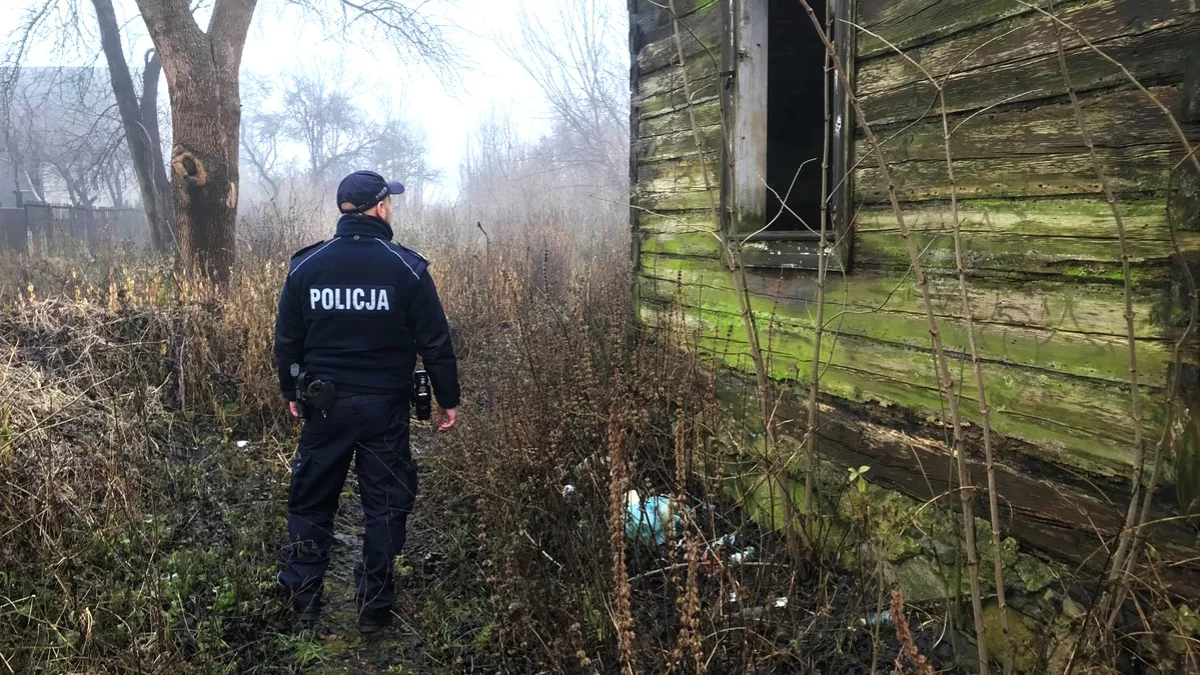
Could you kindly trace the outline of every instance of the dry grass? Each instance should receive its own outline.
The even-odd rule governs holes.
[[[421,639],[420,653],[398,656],[431,672],[460,672],[475,662],[501,672],[618,673],[831,672],[903,659],[916,671],[951,668],[953,654],[937,616],[882,632],[872,615],[889,589],[819,557],[802,570],[793,564],[784,536],[759,529],[748,517],[742,494],[769,472],[768,459],[749,461],[744,431],[719,407],[716,382],[695,360],[669,346],[693,340],[680,312],[664,336],[637,331],[630,294],[627,240],[615,235],[583,249],[566,228],[540,221],[481,230],[447,221],[425,224],[400,235],[429,256],[457,336],[465,395],[460,430],[440,443],[421,480],[451,494],[420,513],[425,546],[456,565],[445,586],[436,571],[420,577],[409,626]],[[228,294],[180,283],[166,267],[130,256],[87,261],[35,260],[0,270],[0,561],[0,673],[255,673],[314,672],[315,663],[339,658],[328,647],[293,636],[273,585],[294,432],[278,401],[270,351],[277,289],[285,269],[288,237],[263,226],[246,246]],[[681,525],[661,547],[624,536],[625,489],[669,497]],[[730,533],[757,552],[747,564],[712,545]]]

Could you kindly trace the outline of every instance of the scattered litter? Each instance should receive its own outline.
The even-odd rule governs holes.
[[[769,613],[771,609],[780,609],[785,608],[788,604],[788,597],[777,597],[769,600],[766,606],[757,606],[744,609],[739,613],[745,618],[755,620],[761,620]]]
[[[761,606],[757,606],[755,607],[747,608],[741,611],[742,616],[747,619],[757,620],[762,619],[766,612],[766,608]]]
[[[235,445],[238,449],[244,449],[250,446],[250,442],[247,440],[238,440]]]
[[[736,546],[737,535],[733,533],[729,534],[723,535],[713,542],[710,546],[711,549],[719,549],[728,546]]]
[[[736,603],[739,597],[737,591],[730,591],[728,594],[727,599],[729,603]]]
[[[728,564],[735,566],[749,561],[753,559],[755,555],[755,551],[754,547],[747,547],[740,552],[732,554],[727,559]]]
[[[872,627],[879,624],[886,625],[891,625],[892,621],[892,616],[890,610],[883,610],[885,611],[875,613],[859,619],[858,623],[860,625]]]
[[[680,534],[681,520],[678,514],[680,509],[677,505],[673,507],[670,498],[664,495],[655,495],[642,499],[637,490],[632,489],[627,492],[626,507],[624,515],[624,528],[626,536],[632,539],[647,541],[652,539],[656,545],[664,545],[667,537],[668,522],[677,535]]]
[[[701,556],[700,563],[701,568],[708,574],[715,574],[722,565],[722,558],[726,549],[736,549],[738,538],[736,534],[731,533],[722,536],[713,541],[704,551]],[[753,547],[747,547],[743,550],[730,553],[724,560],[724,564],[733,565],[739,565],[751,559],[754,555],[755,551]]]
[[[576,489],[574,485],[568,484],[563,486],[562,491],[563,496],[569,496],[575,493]]]

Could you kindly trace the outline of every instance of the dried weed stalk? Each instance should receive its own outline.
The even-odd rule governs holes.
[[[958,397],[941,337],[938,320],[933,309],[933,302],[928,279],[898,199],[895,183],[880,144],[856,96],[852,82],[837,57],[837,49],[819,21],[808,0],[799,0],[823,43],[838,76],[845,88],[860,128],[875,157],[886,184],[890,202],[900,235],[906,245],[910,263],[923,304],[938,372],[939,385],[946,399],[954,438],[953,451],[956,455],[964,515],[964,531],[971,589],[971,596],[981,673],[985,675],[989,672],[987,649],[985,642],[978,558],[974,526],[973,484],[970,478],[965,456],[964,426],[958,408]]]
[[[667,6],[672,18],[674,44],[689,120],[713,225],[712,235],[717,239],[724,263],[732,279],[741,322],[744,328],[755,375],[758,414],[763,426],[766,455],[769,459],[768,475],[771,482],[772,495],[777,494],[782,506],[784,520],[783,527],[787,538],[789,552],[796,565],[801,563],[803,555],[795,508],[789,487],[788,460],[777,441],[770,381],[769,366],[764,355],[756,320],[751,307],[744,266],[741,262],[739,245],[730,241],[725,232],[724,220],[718,206],[705,160],[706,149],[694,109],[692,86],[686,68],[686,56],[682,44],[680,19],[675,7],[675,0],[668,0]],[[727,145],[731,141],[722,121],[722,142]]]
[[[969,349],[976,385],[988,486],[991,540],[993,547],[993,569],[1004,651],[1002,655],[1004,673],[1011,673],[1013,668],[1012,649],[1010,642],[1007,602],[1001,546],[1001,529],[999,519],[998,493],[996,489],[994,453],[992,442],[992,431],[980,350],[977,344],[974,315],[970,302],[961,234],[962,229],[951,142],[953,133],[949,123],[949,115],[944,87],[956,70],[952,66],[940,81],[924,67],[895,45],[878,34],[859,26],[854,27],[880,40],[917,69],[936,90],[948,181],[950,190],[952,236],[955,254],[956,272],[961,310],[967,333]],[[970,493],[965,489],[960,491],[964,514],[968,512]],[[974,528],[971,519],[965,519],[964,526]],[[964,461],[960,451],[958,458],[960,469]],[[986,46],[986,42],[975,49],[972,53]],[[969,58],[969,53],[959,63]]]

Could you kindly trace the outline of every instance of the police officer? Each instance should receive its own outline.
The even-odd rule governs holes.
[[[308,405],[294,463],[288,502],[289,541],[279,581],[290,594],[300,624],[312,626],[320,614],[323,576],[329,564],[334,520],[340,494],[353,456],[365,519],[365,537],[361,562],[355,573],[360,631],[371,634],[390,622],[395,593],[393,561],[401,551],[417,489],[417,472],[409,448],[409,400],[417,354],[421,355],[438,403],[435,424],[442,433],[455,426],[459,396],[456,361],[444,312],[424,256],[391,241],[392,196],[402,194],[404,187],[371,171],[358,171],[341,180],[336,197],[341,214],[334,237],[294,253],[279,302],[274,343],[280,388],[294,416],[300,416],[291,364],[299,364],[310,378],[332,386],[335,396],[321,406]]]

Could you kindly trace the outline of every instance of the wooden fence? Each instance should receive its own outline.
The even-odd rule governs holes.
[[[134,208],[85,207],[45,204],[31,204],[16,208],[0,208],[0,251],[21,254],[60,255],[81,252],[95,252],[104,242],[142,244],[149,242],[149,230],[144,211]]]

